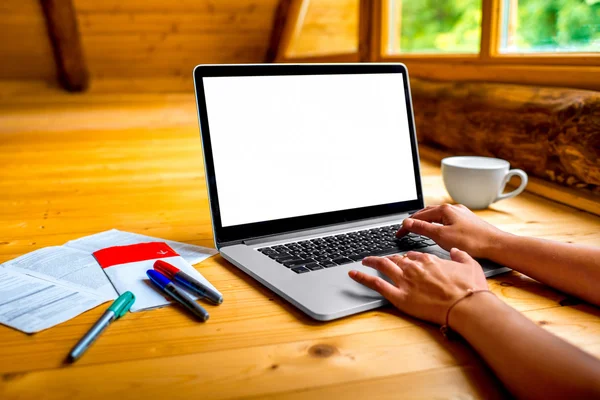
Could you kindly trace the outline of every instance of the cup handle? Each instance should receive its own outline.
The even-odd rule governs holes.
[[[498,196],[494,202],[505,199],[517,196],[524,190],[527,185],[528,181],[528,176],[523,170],[519,169],[514,169],[509,171],[504,178]],[[518,188],[511,192],[503,194],[506,185],[512,176],[516,176],[515,175],[520,177],[521,183]]]

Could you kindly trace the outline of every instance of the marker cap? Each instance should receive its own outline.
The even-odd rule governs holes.
[[[162,289],[163,289],[171,282],[166,276],[155,270],[147,270],[147,275],[150,280],[155,284]]]
[[[135,296],[131,291],[126,291],[116,299],[108,309],[114,313],[116,318],[120,318],[126,313],[127,313],[135,301]]]
[[[174,266],[162,260],[157,260],[154,264],[154,269],[158,271],[164,275],[168,277],[173,278],[175,274],[177,274],[180,270]]]

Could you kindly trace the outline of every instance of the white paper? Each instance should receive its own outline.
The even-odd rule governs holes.
[[[92,255],[86,252],[66,247],[53,246],[36,250],[2,264],[4,267],[28,274],[35,277],[57,279],[76,290],[90,292],[106,300],[116,299],[118,294],[98,263]]]
[[[187,262],[182,257],[172,256],[173,257],[159,258],[116,265],[105,268],[104,270],[120,294],[129,291],[133,292],[137,299],[129,311],[134,312],[164,306],[171,304],[170,299],[153,284],[146,275],[146,271],[153,269],[154,263],[158,260],[162,260],[173,265],[194,278],[218,292],[214,286],[209,282]],[[189,291],[182,287],[177,287],[185,291],[194,299],[198,298],[193,292]]]
[[[107,247],[130,245],[132,244],[154,242],[162,242],[166,243],[190,264],[196,264],[217,253],[215,249],[152,237],[139,234],[121,231],[116,229],[111,230],[69,241],[64,246],[84,251],[90,254]]]
[[[68,320],[90,309],[102,304],[105,300],[98,296],[87,292],[80,292],[68,286],[40,279],[0,266],[0,323],[27,333],[34,333],[48,328]]]

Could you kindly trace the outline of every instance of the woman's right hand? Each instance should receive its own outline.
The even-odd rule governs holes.
[[[411,251],[404,256],[394,255],[387,257],[368,257],[363,260],[363,265],[373,268],[387,276],[393,283],[388,282],[379,277],[353,270],[349,272],[349,276],[356,281],[378,292],[400,310],[415,317],[436,323],[440,325],[444,324],[450,307],[459,299],[465,296],[469,290],[488,290],[486,278],[480,265],[466,253],[453,247],[450,251],[451,260],[441,259],[434,255]]]
[[[405,219],[402,226],[395,236],[401,237],[411,232],[429,237],[441,247],[448,251],[453,248],[459,248],[477,258],[489,258],[493,248],[499,244],[506,233],[484,221],[463,205],[455,205],[446,204],[437,206],[430,206],[414,214],[409,218]]]

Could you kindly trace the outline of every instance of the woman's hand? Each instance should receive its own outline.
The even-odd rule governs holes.
[[[438,206],[430,206],[416,213],[404,220],[403,225],[395,236],[401,237],[411,232],[429,237],[446,250],[456,247],[467,252],[473,257],[488,258],[493,248],[501,242],[501,238],[507,234],[478,217],[466,207],[462,205],[455,205],[446,204]]]
[[[381,278],[353,270],[349,272],[349,276],[356,281],[378,292],[400,310],[412,316],[442,325],[445,321],[446,315],[449,308],[456,300],[464,296],[468,289],[479,290],[484,290],[488,288],[487,282],[480,265],[466,253],[457,249],[453,248],[450,253],[452,260],[443,260],[433,255],[413,251],[406,253],[406,257],[396,255],[388,257],[366,257],[362,264],[373,268],[389,277],[394,284],[391,284]]]

